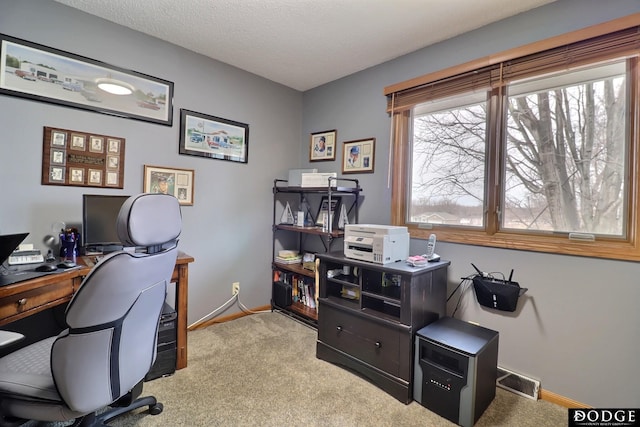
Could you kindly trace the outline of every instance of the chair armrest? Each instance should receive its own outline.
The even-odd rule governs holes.
[[[0,348],[3,348],[9,345],[19,341],[25,338],[25,336],[19,333],[5,330],[0,330]]]

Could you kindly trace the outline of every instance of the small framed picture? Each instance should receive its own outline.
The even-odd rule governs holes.
[[[120,140],[116,139],[113,139],[109,138],[108,141],[108,150],[107,148],[108,153],[113,154],[118,154],[120,151]]]
[[[181,205],[193,205],[194,195],[194,170],[190,169],[181,169],[144,165],[144,179],[143,192],[148,193],[159,193],[172,195],[178,199]]]
[[[117,170],[119,166],[119,157],[117,156],[110,155],[108,156],[107,157],[107,168],[110,169],[115,169]]]
[[[72,133],[71,138],[70,148],[74,150],[81,151],[85,151],[86,149],[86,140],[84,135],[77,134],[73,134]]]
[[[89,169],[88,172],[88,183],[91,185],[96,185],[100,186],[102,183],[102,170],[98,169]]]
[[[64,183],[65,181],[65,167],[56,166],[52,166],[50,167],[49,176],[49,181],[51,182],[60,183]]]
[[[104,147],[103,145],[104,141],[102,137],[91,136],[90,141],[89,150],[90,152],[99,153],[103,153],[104,151]]]
[[[65,164],[66,156],[66,152],[65,150],[57,149],[52,149],[50,153],[51,158],[50,159],[50,163],[53,165],[63,165]]]
[[[118,182],[119,184],[118,176],[119,178],[118,172],[108,171],[106,173],[106,186],[114,187],[118,187]]]
[[[335,150],[337,131],[335,130],[325,131],[311,134],[310,141],[310,161],[320,161],[335,160]]]
[[[80,184],[84,183],[84,168],[80,168],[70,167],[69,170],[69,175],[70,173],[69,179],[70,183],[75,184]]]
[[[54,131],[51,134],[51,145],[57,147],[65,147],[66,145],[66,132]]]
[[[374,167],[375,143],[375,138],[370,138],[366,139],[343,142],[343,160],[342,173],[346,174],[351,173],[374,173]]]

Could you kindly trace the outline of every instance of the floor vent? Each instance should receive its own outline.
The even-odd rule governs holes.
[[[538,400],[540,384],[539,380],[532,379],[500,367],[498,367],[498,371],[497,386],[522,396],[528,398],[535,400]]]

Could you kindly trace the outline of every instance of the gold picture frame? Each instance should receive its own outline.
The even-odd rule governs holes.
[[[178,199],[180,205],[192,206],[194,202],[194,175],[195,173],[193,169],[181,169],[148,165],[144,165],[144,174],[143,193],[160,193],[172,195]]]
[[[322,131],[324,132],[311,133],[310,140],[310,152],[309,161],[328,161],[335,160],[335,155],[337,132],[336,130]]]
[[[343,158],[342,173],[344,174],[357,173],[374,173],[375,138],[368,138],[359,140],[347,141],[343,142]]]

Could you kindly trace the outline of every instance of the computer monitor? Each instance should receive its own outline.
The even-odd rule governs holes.
[[[116,222],[120,209],[123,204],[130,196],[122,195],[107,195],[83,194],[83,211],[82,236],[83,248],[85,252],[100,252],[104,253],[122,249],[123,246],[119,239],[116,228]]]

